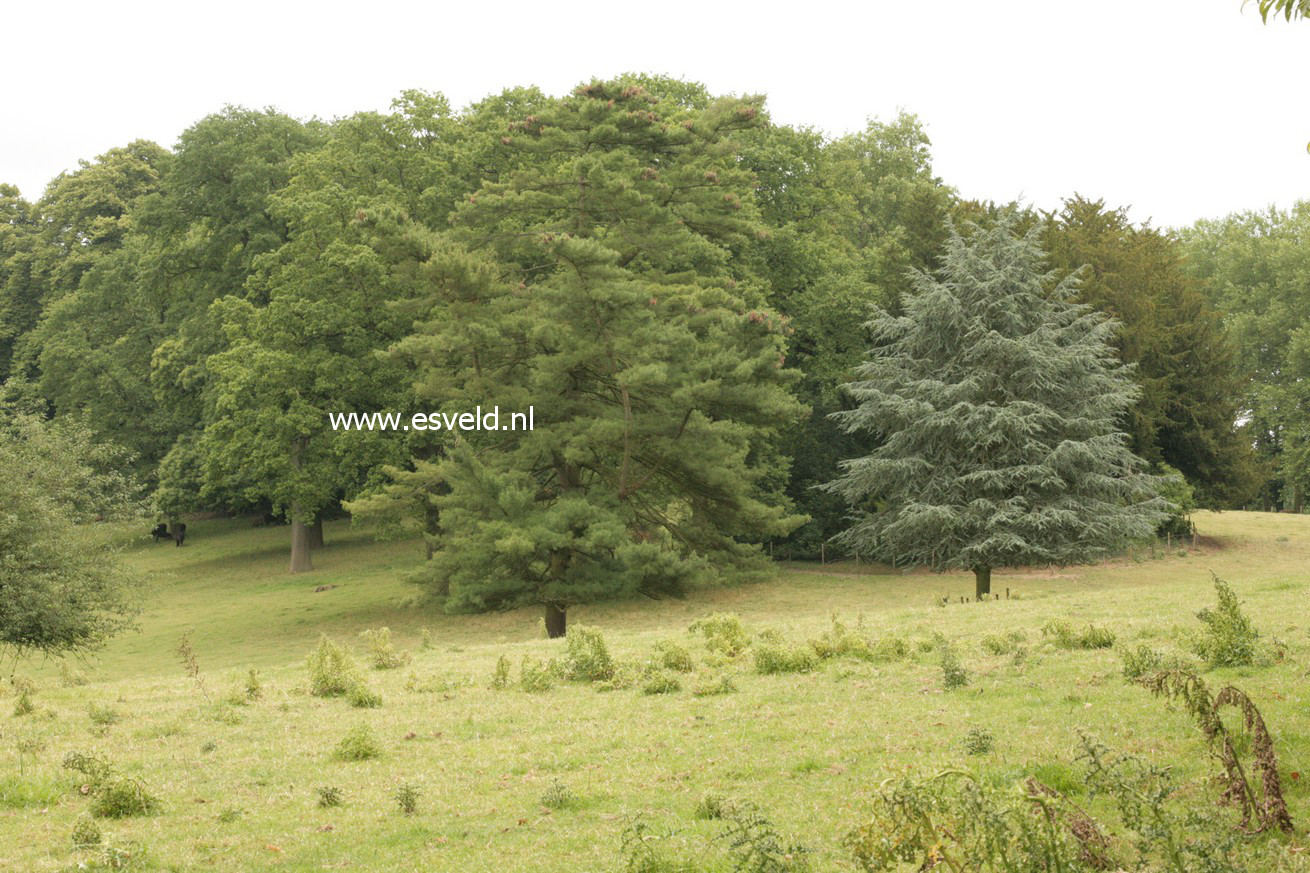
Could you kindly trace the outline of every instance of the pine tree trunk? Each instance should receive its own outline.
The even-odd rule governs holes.
[[[320,549],[324,547],[323,530],[323,522],[321,518],[316,518],[312,525],[308,525],[308,549]]]
[[[545,621],[547,637],[553,639],[564,637],[566,633],[566,609],[553,604],[545,604]]]
[[[293,517],[291,523],[291,546],[290,573],[306,572],[312,570],[312,565],[310,557],[310,526],[295,518],[293,509]]]
[[[1302,514],[1304,506],[1304,489],[1298,485],[1294,490],[1293,504],[1292,511],[1297,514]]]
[[[976,567],[974,569],[976,580],[976,599],[981,600],[986,596],[990,595],[991,589],[991,567]]]

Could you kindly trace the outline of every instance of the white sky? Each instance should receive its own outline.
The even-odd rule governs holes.
[[[1242,10],[1241,0],[815,0],[783,4],[666,0],[652,2],[406,3],[383,0],[353,4],[265,2],[155,3],[9,2],[0,14],[0,49],[7,80],[0,97],[0,176],[34,199],[52,176],[112,147],[142,137],[170,146],[185,127],[228,102],[328,118],[386,106],[402,88],[441,90],[458,106],[513,85],[534,84],[557,94],[586,79],[632,70],[672,74],[702,81],[717,93],[767,92],[774,119],[841,133],[904,108],[921,116],[933,141],[936,171],[965,196],[1006,200],[1017,197],[1046,208],[1074,191],[1132,207],[1132,217],[1171,225],[1310,196],[1310,100],[1310,21],[1262,25],[1253,6]]]

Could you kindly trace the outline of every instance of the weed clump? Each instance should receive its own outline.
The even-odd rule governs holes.
[[[102,842],[102,833],[92,817],[84,811],[77,818],[71,833],[72,846],[76,849],[85,849],[97,846]]]
[[[733,805],[730,799],[723,795],[714,793],[707,793],[699,799],[693,811],[693,817],[699,820],[721,820],[732,811]]]
[[[106,705],[102,706],[93,702],[88,704],[87,710],[89,718],[93,725],[100,727],[107,727],[115,724],[120,720],[121,716],[119,712],[111,706]]]
[[[945,637],[938,635],[936,639],[936,647],[938,651],[943,677],[944,689],[950,690],[966,686],[969,681],[967,672],[959,661],[954,648]]]
[[[641,690],[644,695],[654,695],[676,693],[681,690],[681,684],[675,673],[668,671],[661,670],[653,673],[644,681]]]
[[[819,657],[810,646],[790,646],[783,644],[758,644],[754,649],[754,668],[758,674],[806,673],[812,670],[819,664]]]
[[[368,688],[361,683],[354,686],[347,692],[346,698],[350,705],[357,708],[379,708],[383,702],[380,694]]]
[[[964,735],[963,746],[966,753],[972,756],[979,756],[991,753],[995,747],[995,740],[993,734],[985,728],[979,727],[973,727]]]
[[[1013,654],[1027,639],[1027,635],[1018,630],[1012,630],[1003,634],[989,634],[984,636],[981,641],[981,646],[984,651],[990,654],[1000,656]]]
[[[544,662],[529,655],[524,654],[520,664],[520,676],[519,685],[522,690],[530,692],[547,692],[555,687],[558,669],[556,663],[552,660]]]
[[[691,653],[687,648],[672,640],[663,640],[656,643],[654,648],[655,660],[662,668],[682,673],[692,672],[695,667],[694,661]]]
[[[1049,638],[1057,648],[1069,650],[1076,649],[1096,649],[1113,647],[1117,636],[1110,630],[1089,625],[1081,631],[1076,631],[1070,623],[1064,620],[1055,619],[1048,622],[1042,627],[1042,634]]]
[[[738,692],[737,686],[730,675],[723,673],[703,673],[693,685],[691,689],[691,694],[697,697],[716,696]]]
[[[397,650],[393,644],[390,630],[386,626],[378,629],[370,629],[362,631],[359,636],[364,642],[370,664],[375,670],[394,669],[408,664],[412,658],[408,653]]]
[[[511,668],[509,658],[502,654],[497,660],[490,686],[492,689],[501,690],[507,688],[511,681]]]
[[[333,786],[319,786],[315,791],[317,798],[317,805],[321,808],[329,808],[338,807],[342,805],[344,798],[344,793],[339,787]]]
[[[339,761],[362,761],[380,757],[383,752],[382,748],[371,728],[365,724],[359,724],[349,730],[335,748],[332,756]]]
[[[1196,652],[1212,667],[1250,666],[1255,662],[1259,635],[1242,609],[1240,602],[1230,586],[1216,575],[1212,577],[1218,600],[1216,607],[1203,609],[1196,615],[1205,627],[1195,646]]]
[[[158,801],[139,780],[129,777],[113,776],[97,788],[90,810],[92,816],[99,818],[121,818],[149,814],[157,808]]]
[[[10,683],[16,695],[13,713],[14,717],[21,717],[30,714],[35,711],[35,704],[33,698],[36,688],[35,683],[30,678],[16,675],[10,677]]]
[[[396,788],[393,795],[403,815],[410,816],[416,814],[421,793],[418,787],[410,783],[403,783]]]
[[[81,774],[86,780],[80,788],[81,792],[93,796],[90,814],[98,818],[120,818],[153,812],[158,807],[158,801],[139,780],[120,775],[108,761],[93,755],[71,752],[65,755],[62,764],[64,768]]]
[[[579,804],[579,798],[569,787],[556,778],[541,798],[541,805],[551,810],[561,810],[574,807]]]
[[[750,646],[750,636],[738,615],[727,613],[715,613],[696,620],[689,627],[689,632],[703,636],[707,650],[718,653],[730,658],[738,656]]]
[[[831,619],[831,627],[818,637],[812,639],[808,642],[818,659],[825,660],[843,657],[866,661],[876,660],[873,647],[868,638],[858,630],[852,630],[842,623],[833,615]]]
[[[1170,658],[1147,644],[1143,643],[1131,648],[1125,648],[1120,651],[1120,656],[1123,663],[1122,673],[1126,681],[1133,682],[1160,671],[1181,666],[1177,658]]]
[[[564,665],[567,677],[575,681],[592,682],[604,681],[614,677],[615,665],[609,652],[602,633],[599,628],[583,625],[573,625],[567,629]]]
[[[362,677],[355,661],[345,650],[330,640],[325,634],[321,634],[316,647],[307,657],[307,667],[310,677],[310,693],[315,696],[332,697],[347,695],[352,689],[362,684]]]

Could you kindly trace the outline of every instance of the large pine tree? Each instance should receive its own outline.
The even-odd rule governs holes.
[[[673,594],[695,578],[749,567],[764,570],[756,541],[785,534],[801,522],[766,497],[758,447],[801,410],[785,387],[795,376],[783,367],[783,321],[762,309],[762,294],[733,277],[729,246],[755,229],[750,210],[750,176],[737,165],[732,133],[758,122],[755,100],[725,100],[694,108],[660,96],[662,81],[593,82],[513,126],[504,137],[505,148],[525,153],[525,169],[480,190],[460,213],[458,225],[465,242],[496,257],[473,257],[437,241],[419,269],[435,293],[418,332],[396,349],[417,366],[419,398],[446,412],[499,407],[502,428],[510,412],[534,411],[535,429],[465,433],[437,469],[440,533],[429,576],[449,609],[477,611],[543,604],[550,635],[561,635],[569,606],[615,596]]]
[[[876,344],[848,390],[859,406],[834,416],[846,430],[870,432],[880,440],[872,454],[845,462],[842,476],[826,487],[844,496],[859,514],[853,526],[839,537],[859,553],[938,570],[968,569],[975,573],[977,596],[988,595],[993,568],[1035,564],[1062,565],[1095,559],[1133,540],[1151,535],[1167,504],[1157,496],[1158,479],[1143,472],[1146,463],[1129,451],[1122,421],[1138,395],[1130,370],[1117,360],[1111,345],[1114,323],[1087,306],[1071,302],[1077,277],[1068,278],[1049,291],[1037,229],[1018,236],[1012,215],[987,229],[975,228],[969,239],[952,230],[937,277],[919,272],[899,317],[878,309],[869,323]]]

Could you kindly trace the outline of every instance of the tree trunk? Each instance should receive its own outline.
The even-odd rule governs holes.
[[[566,609],[553,604],[545,604],[545,621],[547,637],[553,639],[564,637],[566,633]]]
[[[320,549],[324,547],[323,530],[323,522],[321,518],[316,518],[312,525],[307,526],[308,534],[308,549]]]
[[[1304,489],[1298,485],[1294,490],[1293,504],[1292,511],[1297,514],[1302,514],[1304,507]]]
[[[991,567],[976,567],[974,569],[976,580],[976,600],[981,600],[986,596],[990,595],[991,589]]]
[[[312,570],[312,565],[310,555],[310,526],[293,517],[291,524],[291,546],[290,573],[306,572]]]

